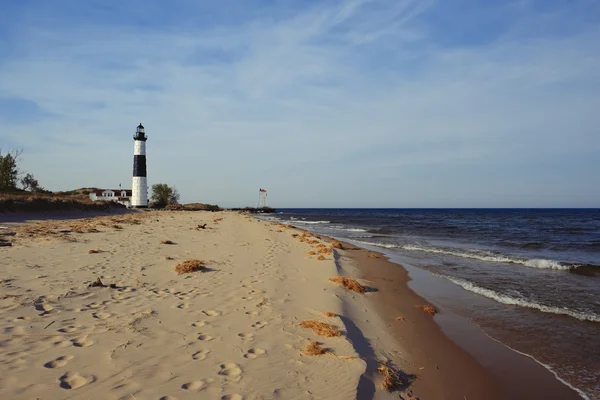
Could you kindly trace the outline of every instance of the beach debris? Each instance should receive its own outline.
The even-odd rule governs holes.
[[[196,272],[205,270],[205,266],[203,262],[199,260],[186,260],[179,264],[175,267],[175,271],[179,274],[182,274]]]
[[[327,317],[336,317],[337,315],[336,313],[327,311],[328,312],[323,312],[323,314]]]
[[[112,228],[120,230],[120,229],[124,229],[123,228],[121,225],[115,224],[111,226],[113,227]]]
[[[331,245],[331,247],[338,249],[344,249],[344,248],[341,242],[337,241],[334,241]]]
[[[323,255],[319,255],[317,258],[317,260],[322,261],[327,259],[323,256]]]
[[[308,251],[307,254],[311,256],[313,256],[317,254],[315,251]]]
[[[338,276],[328,279],[332,282],[336,283],[341,286],[348,290],[350,290],[359,293],[366,293],[366,288],[357,281],[355,279],[342,276]]]
[[[0,247],[12,247],[12,243],[11,242],[1,241],[0,242]]]
[[[174,258],[170,256],[165,256],[165,258],[164,256],[165,260],[174,260]]]
[[[373,253],[371,253],[367,256],[370,258],[380,258],[379,256]]]
[[[406,322],[406,318],[402,316],[399,316],[395,318],[397,321]]]
[[[207,229],[207,225],[206,223],[201,225],[199,224],[196,228],[196,230]]]
[[[172,245],[175,243],[170,240],[164,240],[160,242],[162,243],[161,244],[168,245]]]
[[[299,234],[295,233],[291,235],[294,239],[295,238],[299,237]]]
[[[104,250],[96,249],[90,249],[88,252],[88,254],[96,254],[104,252],[102,251]]]
[[[437,309],[433,306],[428,304],[427,305],[423,305],[417,306],[420,308],[425,312],[431,315],[434,315],[438,313]]]
[[[303,328],[312,329],[314,333],[320,336],[327,337],[336,337],[341,336],[340,330],[333,325],[318,321],[314,320],[303,320],[299,325]]]
[[[311,341],[313,342],[308,343],[302,351],[302,354],[314,356],[323,355],[327,353],[328,352],[325,348],[321,346],[319,342],[315,341]]]
[[[88,285],[88,287],[108,287],[116,290],[117,286],[118,285],[114,284],[106,285],[101,281],[100,277],[98,277],[97,280]]]
[[[386,391],[391,392],[405,388],[409,383],[409,382],[405,374],[400,371],[391,364],[389,363],[378,362],[378,371],[384,378],[383,387]]]

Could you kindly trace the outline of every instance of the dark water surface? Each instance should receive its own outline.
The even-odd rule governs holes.
[[[591,398],[600,398],[600,209],[283,209],[264,218],[291,224],[386,253],[392,258],[429,271],[476,295],[475,301],[466,302],[458,298],[449,303],[455,312],[471,318],[491,336],[518,351],[529,355],[556,373],[559,377]]]

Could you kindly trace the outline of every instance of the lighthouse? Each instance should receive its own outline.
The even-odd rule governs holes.
[[[147,139],[143,125],[140,123],[136,130],[134,137],[134,153],[133,178],[131,204],[131,208],[148,208],[147,168],[146,170],[146,143]]]

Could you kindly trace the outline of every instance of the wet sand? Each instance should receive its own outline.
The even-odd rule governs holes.
[[[433,318],[423,312],[417,305],[430,303],[413,291],[409,285],[418,287],[420,293],[425,294],[429,291],[443,293],[448,283],[422,270],[411,269],[418,282],[414,282],[405,268],[389,261],[381,253],[377,259],[368,256],[373,253],[360,249],[348,251],[342,261],[356,264],[362,278],[370,282],[379,289],[378,296],[372,298],[377,312],[383,319],[395,339],[401,347],[407,349],[409,356],[407,370],[414,371],[417,377],[412,386],[416,395],[424,399],[581,399],[576,392],[556,379],[553,374],[530,358],[515,352],[488,337],[475,325],[465,318],[443,309]],[[404,317],[406,321],[396,321],[399,316]]]

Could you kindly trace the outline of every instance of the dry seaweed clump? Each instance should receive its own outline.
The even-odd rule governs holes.
[[[313,256],[317,254],[313,251],[308,251],[307,254],[311,256]]]
[[[317,260],[322,261],[327,259],[323,256],[323,255],[319,255],[317,258]]]
[[[171,245],[175,243],[170,240],[164,240],[160,242],[162,243],[161,244],[167,245]]]
[[[359,293],[366,293],[366,288],[354,279],[346,277],[340,276],[328,279],[333,282],[338,284],[346,289]]]
[[[438,312],[436,308],[431,305],[427,305],[429,304],[425,305],[422,305],[418,307],[422,309],[422,310],[431,315],[435,315]]]
[[[323,314],[327,317],[336,317],[337,315],[336,313],[332,312],[323,312]]]
[[[324,248],[319,248],[318,253],[321,254],[332,254],[333,252],[334,251],[330,248],[328,248],[322,247]]]
[[[337,337],[342,335],[339,329],[332,325],[318,321],[312,320],[303,320],[299,325],[303,328],[312,329],[314,333],[320,336],[327,337]]]
[[[204,263],[202,261],[198,260],[187,260],[182,262],[175,267],[175,271],[179,274],[182,274],[196,272],[201,271],[205,269]]]
[[[383,386],[386,391],[391,392],[400,389],[405,383],[400,379],[398,371],[395,370],[387,365],[380,363],[378,369],[379,372],[383,375],[384,379]]]
[[[88,252],[88,254],[93,254],[102,253],[103,251],[99,249],[90,249]]]
[[[313,342],[308,343],[304,349],[303,348],[302,354],[314,356],[327,354],[327,350],[320,345],[317,341],[313,341]]]
[[[342,249],[344,248],[341,242],[337,241],[335,241],[330,245],[334,248],[338,249]]]

